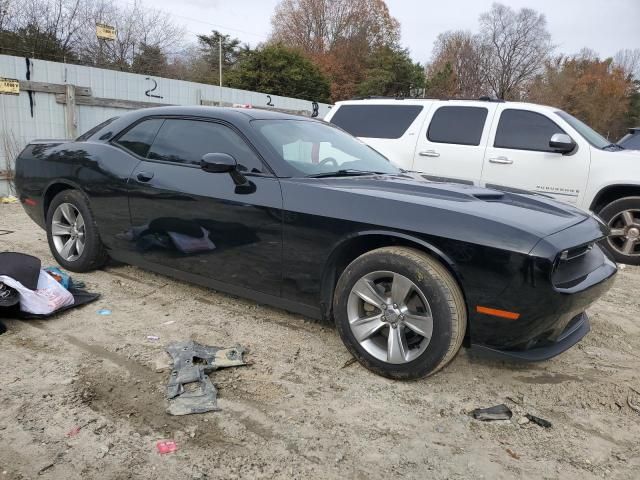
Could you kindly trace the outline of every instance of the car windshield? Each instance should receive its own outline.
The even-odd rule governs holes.
[[[268,142],[280,157],[303,176],[359,175],[369,173],[393,174],[400,173],[400,169],[391,164],[386,158],[359,140],[337,128],[317,121],[299,120],[256,120],[251,123]]]
[[[555,113],[559,115],[563,119],[592,145],[597,148],[602,149],[611,145],[611,142],[587,125],[571,115],[563,111],[556,111]]]

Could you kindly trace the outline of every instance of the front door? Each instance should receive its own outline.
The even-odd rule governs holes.
[[[480,183],[482,166],[488,135],[495,104],[487,102],[486,106],[477,106],[477,102],[469,103],[455,101],[453,105],[445,104],[434,109],[430,112],[419,137],[416,148],[413,169],[423,173],[428,180],[451,182],[477,185]]]
[[[512,188],[547,194],[558,200],[573,204],[578,203],[583,194],[587,179],[589,156],[589,149],[579,144],[575,151],[565,155],[556,152],[548,145],[553,133],[566,133],[555,121],[542,113],[510,107],[508,103],[500,106],[497,120],[494,124],[485,157],[482,180],[487,187]]]
[[[150,148],[131,176],[130,208],[132,227],[127,234],[135,253],[137,263],[157,266],[273,295],[280,295],[282,250],[282,226],[279,213],[282,208],[282,197],[279,181],[271,175],[258,156],[239,133],[230,126],[212,121],[172,118],[165,118]],[[241,184],[228,173],[207,173],[200,168],[200,160],[205,153],[224,153],[234,156],[248,183]]]

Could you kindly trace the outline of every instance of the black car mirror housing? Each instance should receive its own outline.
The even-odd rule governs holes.
[[[202,170],[211,173],[229,173],[235,171],[238,165],[236,159],[231,155],[224,153],[207,153],[202,158],[200,164]]]

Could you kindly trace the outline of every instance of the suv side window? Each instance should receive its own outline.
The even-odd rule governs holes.
[[[486,108],[479,107],[457,106],[446,106],[438,108],[434,114],[428,129],[427,136],[428,140],[435,143],[442,143],[479,146],[488,112]]]
[[[167,119],[162,126],[148,154],[148,159],[166,161],[189,165],[200,165],[201,158],[208,153],[225,153],[233,156],[238,161],[238,169],[243,172],[260,173],[266,173],[267,171],[262,162],[240,135],[230,128],[221,124],[207,121],[174,119]]]
[[[355,137],[389,139],[397,139],[402,137],[423,109],[420,105],[400,105],[341,105],[330,121]]]
[[[501,114],[495,137],[494,147],[499,148],[551,152],[555,151],[549,145],[550,138],[556,133],[565,133],[557,124],[547,117],[539,113],[524,110],[510,109],[505,109]]]
[[[115,143],[136,154],[142,157],[146,157],[150,147],[160,128],[164,120],[162,119],[149,119],[137,124],[115,140]]]

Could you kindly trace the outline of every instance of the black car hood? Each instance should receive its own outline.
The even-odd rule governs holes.
[[[587,213],[544,196],[535,194],[521,194],[461,184],[432,182],[415,175],[372,175],[368,176],[336,177],[317,179],[292,179],[284,183],[285,209],[307,213],[312,213],[414,232],[451,238],[498,248],[508,248],[525,253],[529,252],[539,240],[591,218]]]

